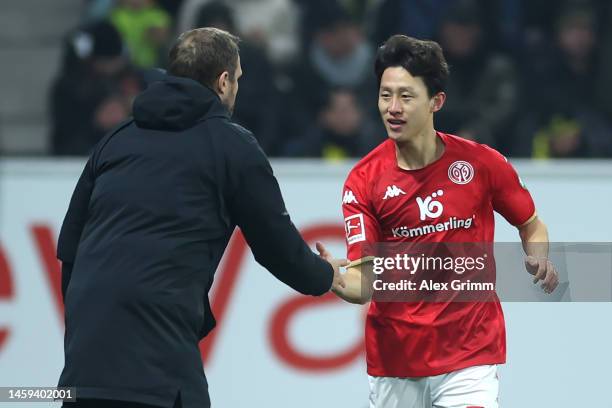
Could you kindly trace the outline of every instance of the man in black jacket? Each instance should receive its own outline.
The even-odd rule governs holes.
[[[277,183],[267,159],[250,132],[230,121],[241,71],[236,37],[218,29],[202,28],[183,33],[170,52],[168,76],[151,84],[134,102],[134,118],[103,138],[93,151],[78,182],[62,227],[58,244],[58,257],[62,262],[62,287],[65,303],[65,365],[58,385],[76,387],[77,403],[63,403],[67,407],[169,407],[198,408],[211,406],[198,343],[215,325],[207,297],[215,271],[235,226],[240,227],[258,262],[283,282],[304,294],[319,295],[344,284],[338,268],[347,264],[346,260],[325,261],[309,249],[290,220]]]

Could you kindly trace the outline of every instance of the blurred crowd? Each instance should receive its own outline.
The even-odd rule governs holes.
[[[573,158],[612,157],[612,7],[609,0],[175,0],[84,0],[82,23],[65,35],[62,67],[49,92],[52,127],[52,153],[56,155],[85,155],[103,134],[130,116],[132,99],[144,88],[150,68],[164,67],[167,50],[179,33],[196,27],[215,26],[241,36],[241,59],[243,74],[233,119],[252,130],[269,156],[338,159],[363,156],[386,137],[378,115],[376,80],[372,69],[376,48],[392,34],[401,33],[423,39],[434,39],[441,44],[451,69],[447,103],[436,116],[436,129],[488,144],[509,156],[544,158]]]

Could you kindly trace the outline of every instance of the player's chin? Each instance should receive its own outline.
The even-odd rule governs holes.
[[[395,141],[402,141],[407,139],[407,137],[405,134],[405,132],[397,131],[387,128],[387,134],[389,138]]]

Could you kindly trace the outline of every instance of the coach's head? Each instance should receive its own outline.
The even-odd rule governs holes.
[[[211,89],[218,94],[224,106],[232,113],[234,108],[236,96],[238,91],[238,80],[242,74],[238,46],[239,38],[225,31],[215,28],[207,27],[190,30],[181,34],[169,52],[168,73],[175,76],[190,78]]]

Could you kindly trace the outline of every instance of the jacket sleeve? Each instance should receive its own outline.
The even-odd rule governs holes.
[[[84,168],[73,193],[70,202],[69,207],[63,222],[58,240],[57,254],[57,258],[62,261],[62,293],[64,297],[69,283],[73,265],[81,235],[86,222],[89,203],[94,183],[94,178],[92,168],[92,159],[90,158]]]
[[[231,175],[229,179],[232,186],[228,204],[230,214],[233,220],[241,229],[252,251],[257,262],[267,269],[278,279],[303,294],[322,295],[330,289],[333,278],[333,269],[330,264],[311,251],[292,222],[288,213],[277,181],[268,160],[253,137],[241,145],[239,154],[235,149],[233,155],[236,159],[228,170]]]

